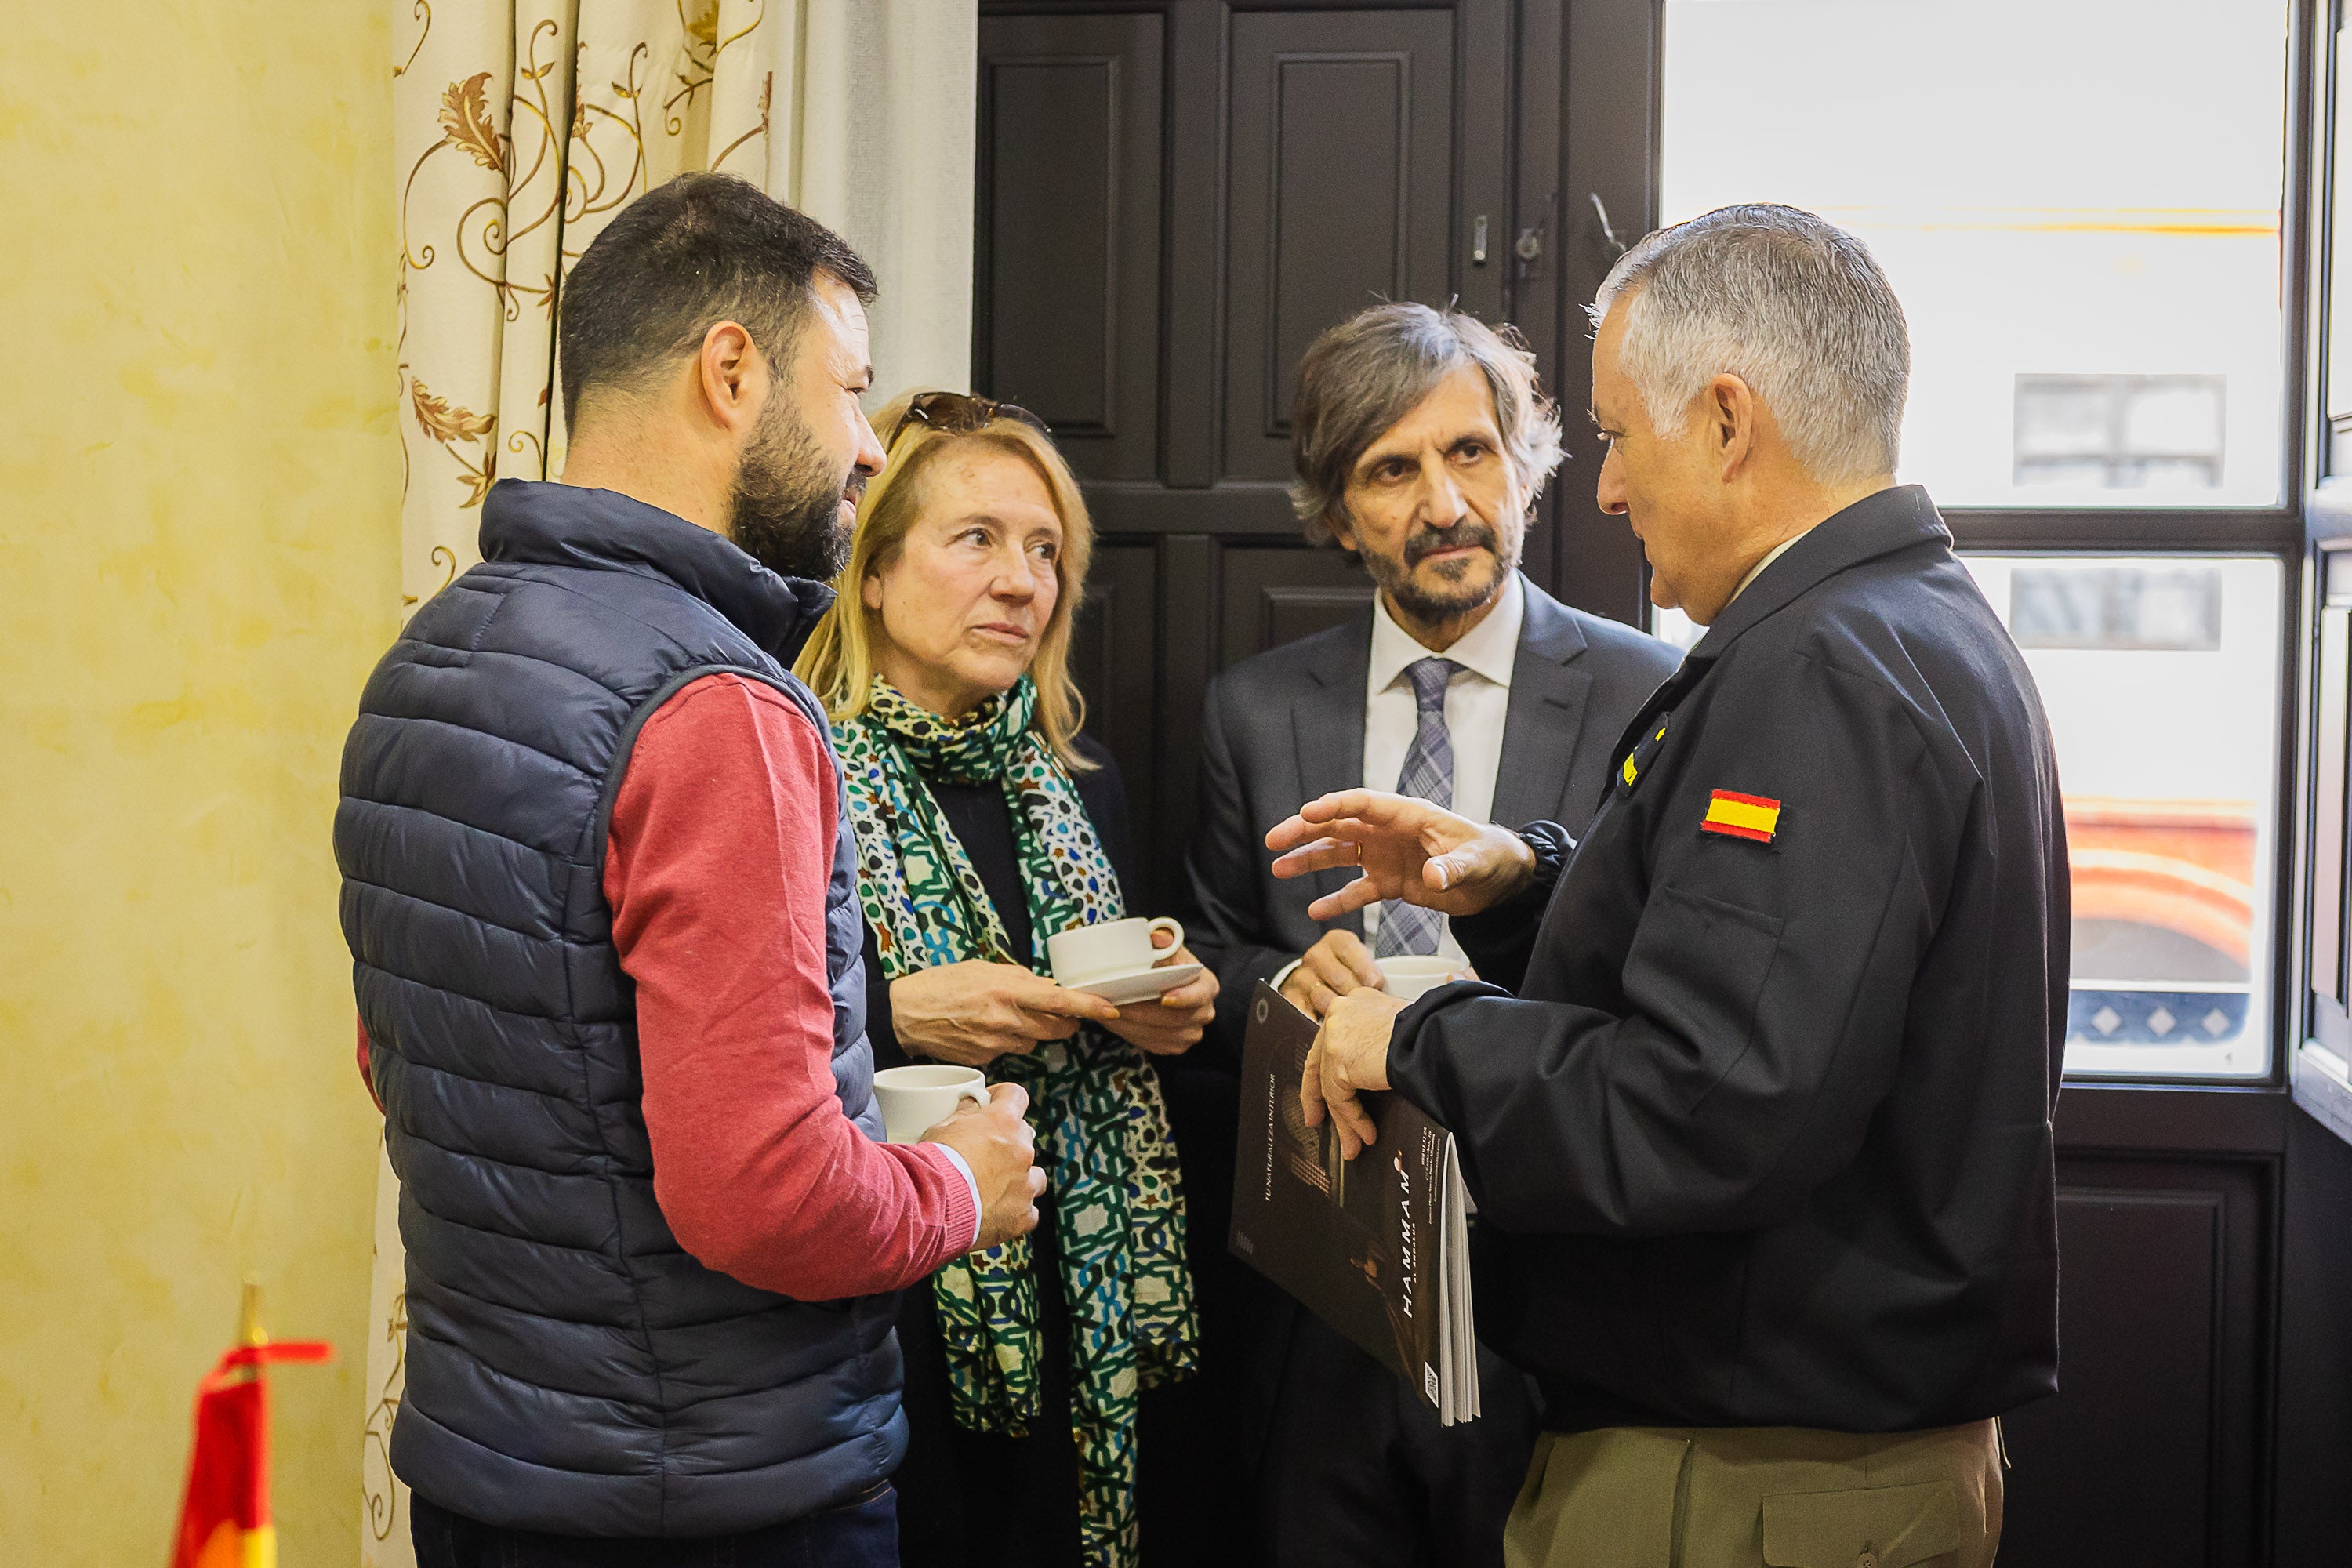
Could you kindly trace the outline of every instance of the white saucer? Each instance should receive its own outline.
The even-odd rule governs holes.
[[[1197,962],[1162,966],[1153,966],[1095,977],[1069,985],[1068,989],[1084,992],[1121,1006],[1150,1001],[1199,975],[1205,967]]]

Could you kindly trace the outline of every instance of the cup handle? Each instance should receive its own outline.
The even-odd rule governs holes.
[[[981,1083],[966,1083],[960,1088],[958,1105],[964,1100],[973,1100],[984,1108],[992,1102],[992,1090],[984,1081]]]
[[[1154,949],[1155,954],[1171,954],[1183,945],[1185,933],[1181,922],[1171,917],[1158,917],[1150,921],[1146,936],[1162,930],[1171,931],[1173,939],[1166,949]],[[1163,957],[1156,956],[1153,961],[1155,964],[1165,961]]]

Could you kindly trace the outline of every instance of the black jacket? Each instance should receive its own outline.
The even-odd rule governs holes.
[[[1220,974],[1218,1044],[1237,1057],[1244,1014],[1257,980],[1269,979],[1328,929],[1307,917],[1307,905],[1351,879],[1338,870],[1295,881],[1275,879],[1264,835],[1309,799],[1360,785],[1372,618],[1369,608],[1339,626],[1253,657],[1222,674],[1210,687],[1204,705],[1199,823],[1187,855],[1190,945]],[[1608,747],[1626,720],[1679,663],[1675,647],[1627,626],[1568,608],[1523,578],[1524,609],[1491,816],[1506,825],[1544,817],[1580,832],[1599,802],[1607,776]],[[1362,934],[1362,916],[1353,911],[1337,923]]]
[[[2055,1390],[2056,1259],[2052,1131],[2068,985],[2068,879],[2053,744],[2032,678],[1923,491],[1906,486],[1858,501],[1799,541],[1738,596],[1619,742],[1610,793],[1581,844],[1520,898],[1454,926],[1479,971],[1517,991],[1457,984],[1432,994],[1400,1017],[1390,1054],[1392,1082],[1455,1131],[1477,1208],[1480,1334],[1539,1377],[1554,1427],[1641,1424],[1910,1430],[1984,1418]]]

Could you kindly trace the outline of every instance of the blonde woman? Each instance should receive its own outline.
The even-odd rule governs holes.
[[[878,1066],[925,1058],[970,1065],[1026,1088],[1050,1186],[1034,1235],[950,1265],[901,1308],[910,1451],[898,1475],[902,1559],[908,1565],[1137,1562],[1137,1393],[1193,1371],[1197,1331],[1174,1148],[1151,1057],[1188,1050],[1213,1016],[1217,982],[1207,971],[1152,1003],[1118,1007],[1045,977],[1047,934],[1126,915],[1127,811],[1108,753],[1085,738],[1067,654],[1093,537],[1076,483],[1041,422],[1017,406],[930,391],[884,410],[887,465],[867,488],[838,595],[795,668],[831,711],[857,839],[872,1039]]]

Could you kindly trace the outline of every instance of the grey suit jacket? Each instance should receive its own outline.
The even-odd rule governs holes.
[[[1307,916],[1308,903],[1351,880],[1353,872],[1335,869],[1296,880],[1275,879],[1264,835],[1307,799],[1360,784],[1371,624],[1370,608],[1339,626],[1262,653],[1233,667],[1212,682],[1204,702],[1199,824],[1188,854],[1188,944],[1217,971],[1221,984],[1216,1044],[1227,1052],[1238,1051],[1242,1022],[1257,979],[1269,979],[1327,929]],[[1675,647],[1618,623],[1570,609],[1523,579],[1525,611],[1509,698],[1491,819],[1508,826],[1549,819],[1580,837],[1600,802],[1612,743],[1643,701],[1680,662]],[[1341,922],[1361,934],[1360,913]]]

